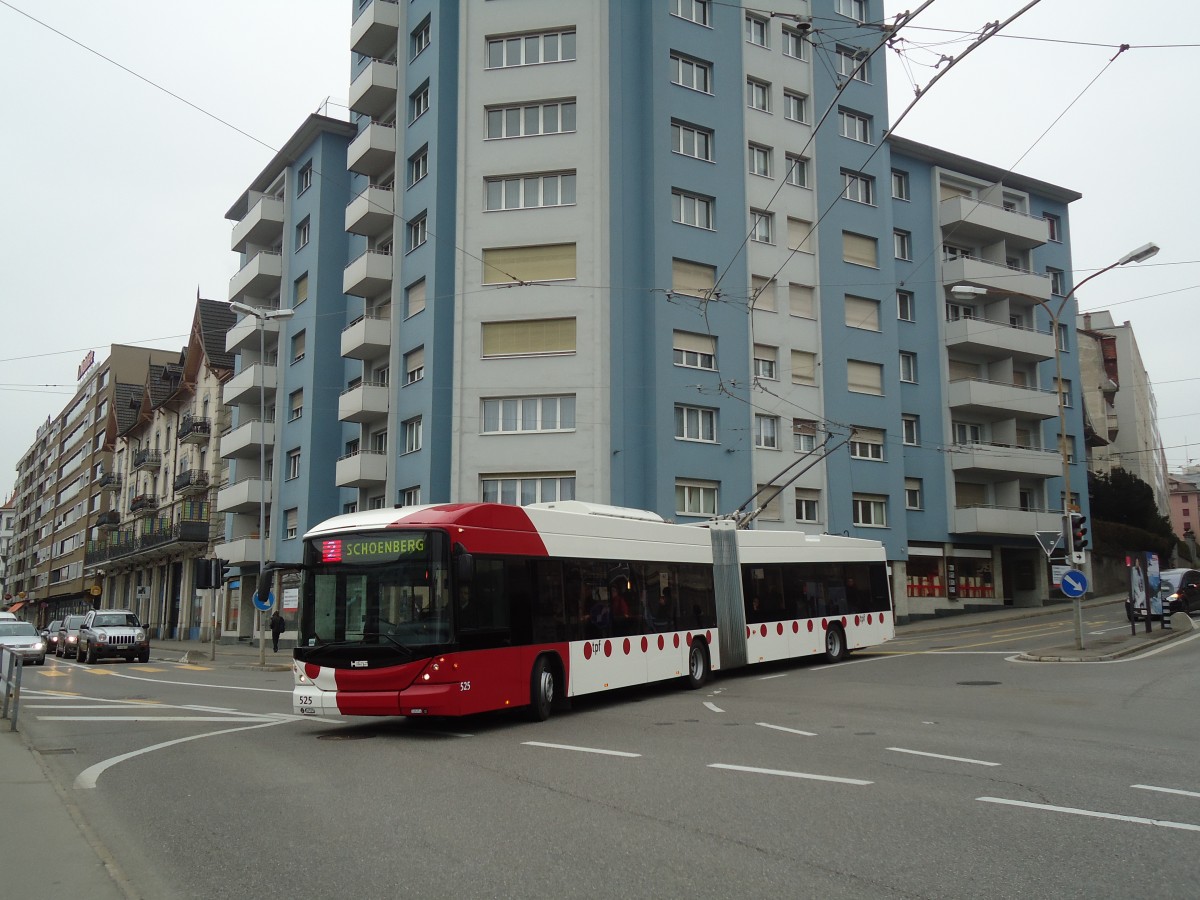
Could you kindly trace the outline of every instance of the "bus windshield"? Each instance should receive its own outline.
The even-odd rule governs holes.
[[[427,656],[450,641],[449,585],[444,537],[434,532],[390,532],[349,534],[334,538],[313,539],[308,546],[300,624],[300,650],[335,644],[348,647],[375,646],[387,656],[412,657]]]

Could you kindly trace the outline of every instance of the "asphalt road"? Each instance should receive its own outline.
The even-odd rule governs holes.
[[[55,659],[26,675],[21,724],[140,896],[159,898],[486,896],[732,897],[749,895],[910,898],[1200,896],[1199,639],[1183,638],[1145,656],[1092,665],[1015,662],[1015,654],[1069,640],[1073,626],[1067,611],[1063,615],[909,636],[835,666],[813,663],[757,668],[719,677],[698,693],[667,685],[578,701],[572,711],[536,725],[510,714],[446,721],[296,719],[290,713],[290,674],[167,664],[79,666]],[[1085,628],[1126,627],[1118,608],[1088,611]]]

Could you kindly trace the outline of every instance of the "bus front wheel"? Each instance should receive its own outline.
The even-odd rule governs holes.
[[[845,636],[840,626],[830,625],[825,632],[825,657],[828,662],[835,663],[844,660],[848,651]]]
[[[549,664],[547,657],[543,656],[537,659],[532,670],[530,689],[531,693],[530,714],[534,721],[544,721],[549,718],[555,699],[556,688],[554,667]]]
[[[701,687],[707,682],[710,672],[710,667],[707,647],[702,641],[694,640],[690,646],[688,664],[688,672],[684,679],[689,689],[697,689]]]

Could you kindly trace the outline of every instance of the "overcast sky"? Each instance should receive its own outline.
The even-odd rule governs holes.
[[[15,480],[15,466],[47,416],[58,413],[74,391],[77,366],[89,349],[105,356],[112,342],[178,348],[186,341],[197,289],[208,299],[224,300],[237,263],[224,213],[310,112],[346,117],[351,5],[343,0],[209,0],[187,3],[0,0],[0,83],[4,84],[5,136],[0,142],[0,402],[6,428],[0,451],[0,489],[6,497]],[[1045,0],[961,62],[918,102],[896,134],[1078,191],[1085,196],[1070,208],[1076,281],[1150,240],[1163,247],[1155,260],[1106,273],[1087,285],[1079,298],[1083,310],[1111,309],[1116,321],[1132,321],[1156,392],[1163,442],[1171,469],[1200,457],[1200,414],[1195,305],[1200,287],[1195,212],[1200,206],[1196,159],[1196,73],[1200,59],[1200,15],[1193,0],[1161,0],[1136,16],[1122,0]],[[970,38],[946,29],[975,32],[988,21],[1002,21],[1026,4],[1012,0],[938,0],[909,26],[887,58],[894,118],[930,80],[939,56],[961,54]],[[888,17],[921,3],[885,1]],[[779,0],[762,7],[795,12],[797,3]],[[1110,64],[1119,44],[1132,46]]]

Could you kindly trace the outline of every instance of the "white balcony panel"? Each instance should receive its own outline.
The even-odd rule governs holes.
[[[347,456],[337,461],[335,471],[335,484],[339,487],[358,488],[382,484],[386,481],[386,454],[372,451],[364,451]]]
[[[377,358],[387,351],[391,344],[391,320],[367,316],[363,316],[344,329],[341,335],[341,356],[361,360]]]
[[[221,439],[220,454],[223,459],[256,459],[264,442],[269,451],[275,442],[275,427],[273,422],[264,423],[257,420],[245,422],[225,434]]]
[[[367,250],[345,267],[343,278],[343,293],[364,298],[378,296],[390,288],[392,281],[392,271],[393,259],[392,255]]]
[[[1043,245],[1049,240],[1049,228],[1046,220],[967,197],[953,197],[939,202],[939,221],[942,228],[953,230],[954,238],[975,241],[981,244],[989,244],[1004,241],[1008,248],[1027,249]]]
[[[944,282],[950,285],[965,283],[1046,301],[1051,298],[1051,282],[1048,276],[1019,269],[1012,269],[1003,264],[970,257],[961,257],[944,261],[942,265],[942,277]]]
[[[264,500],[269,505],[271,501],[271,484],[256,477],[249,477],[221,489],[217,494],[217,510],[222,513],[244,513],[258,510],[260,502]]]
[[[250,209],[242,220],[235,224],[232,232],[231,249],[235,252],[242,253],[246,251],[248,245],[269,246],[276,245],[281,240],[284,220],[284,201],[278,198],[262,196]]]
[[[362,114],[377,117],[395,109],[397,95],[398,73],[396,64],[373,58],[353,80],[350,86],[349,106],[352,111]]]
[[[214,555],[219,558],[234,566],[241,566],[260,563],[261,557],[261,552],[258,538],[256,536],[236,539],[215,546]]]
[[[226,406],[260,400],[260,391],[265,392],[268,398],[275,394],[277,383],[277,367],[273,365],[254,364],[231,378],[223,387],[223,401]]]
[[[356,173],[374,177],[394,165],[397,145],[396,130],[393,126],[372,122],[353,139],[347,149],[347,169]]]
[[[236,353],[244,349],[258,350],[259,346],[257,319],[252,316],[242,316],[226,334],[226,352]],[[263,342],[268,349],[276,344],[280,324],[278,320],[268,319],[264,321],[264,331]]]
[[[1062,524],[1061,513],[1056,512],[985,506],[960,507],[954,510],[954,534],[999,534],[1029,537],[1038,531],[1060,531]]]
[[[389,389],[387,385],[361,384],[342,393],[339,398],[338,409],[338,421],[362,423],[377,421],[386,418],[389,405]]]
[[[966,350],[977,356],[990,360],[1010,358],[1026,361],[1042,361],[1054,358],[1055,348],[1053,336],[1048,333],[981,319],[960,319],[946,323],[946,346]]]
[[[345,230],[354,234],[369,236],[376,236],[394,228],[394,192],[387,188],[371,185],[358,194],[346,207],[345,216]]]
[[[987,419],[1005,419],[1017,417],[1048,419],[1057,416],[1057,397],[1054,392],[1028,388],[1009,383],[985,381],[978,379],[962,379],[949,382],[948,389],[948,407]]]
[[[1057,451],[1029,448],[1003,446],[994,444],[953,445],[950,454],[952,469],[956,472],[974,472],[998,477],[1011,478],[1023,476],[1048,478],[1061,474],[1061,456]]]
[[[352,26],[351,39],[351,50],[356,53],[370,57],[381,57],[397,47],[400,15],[398,4],[393,0],[373,0],[366,8],[362,9]]]
[[[282,258],[280,254],[272,251],[262,251],[254,255],[230,280],[229,301],[245,302],[247,298],[265,298],[278,295],[282,274]]]

